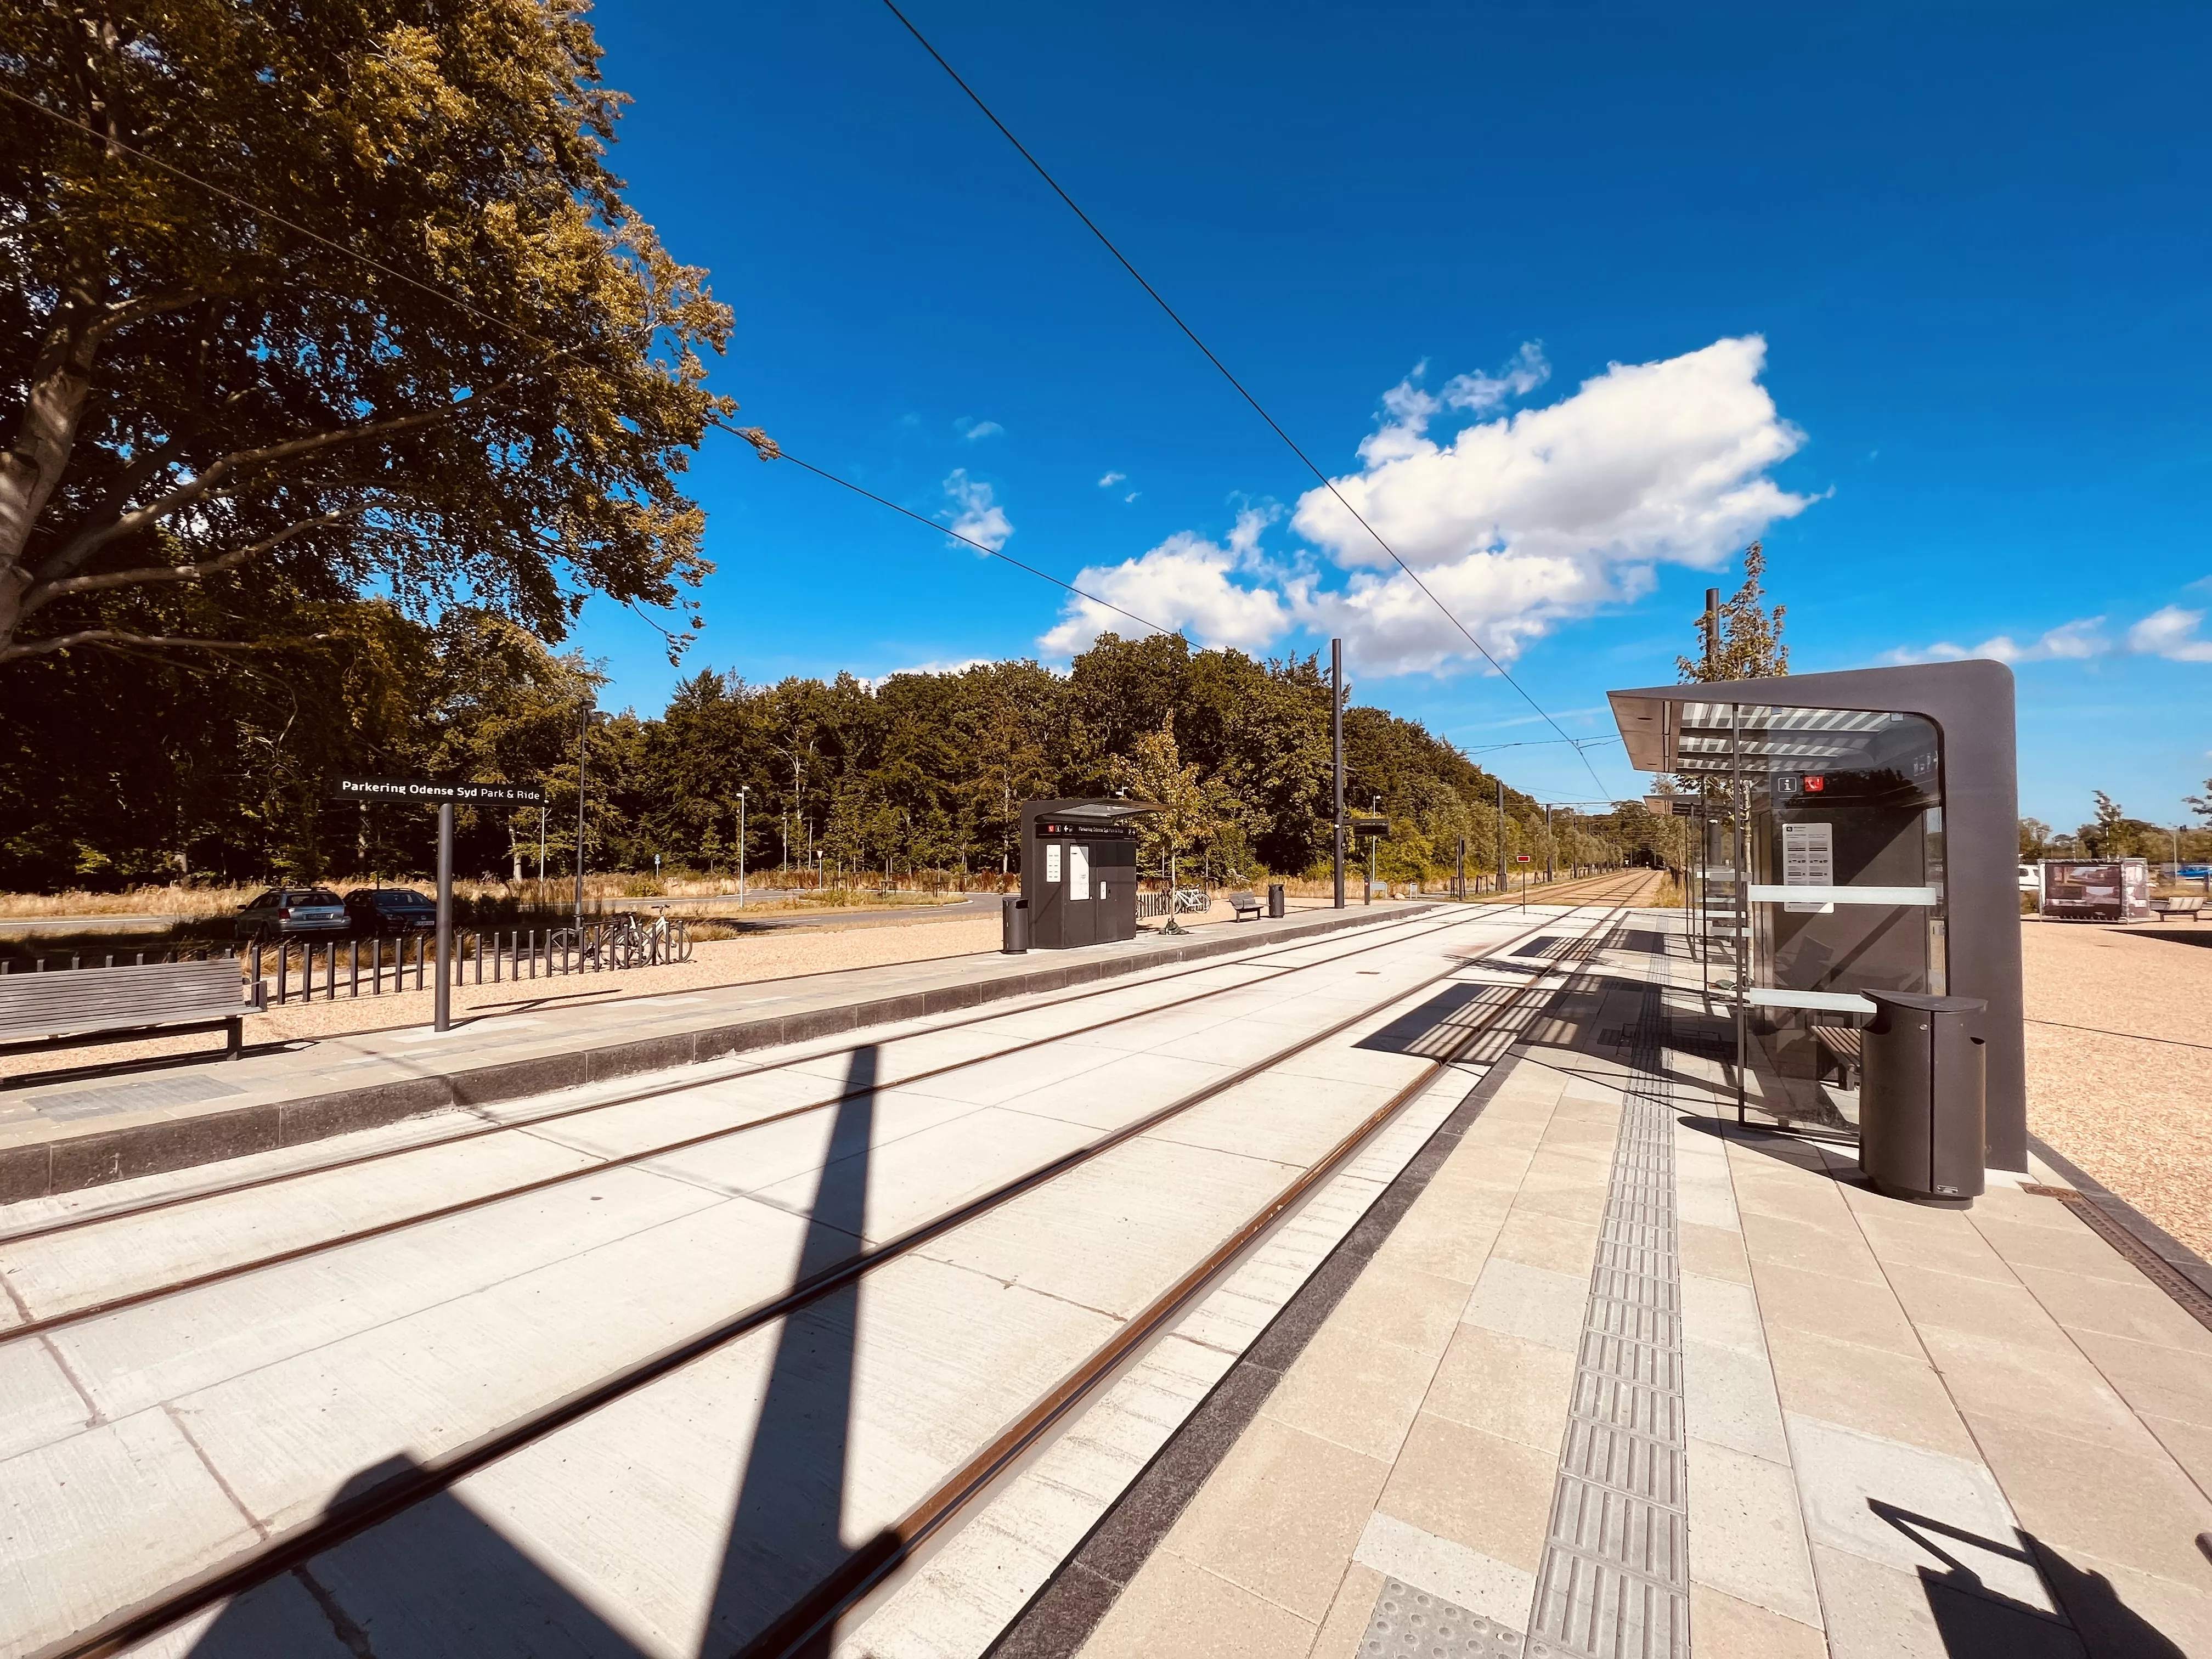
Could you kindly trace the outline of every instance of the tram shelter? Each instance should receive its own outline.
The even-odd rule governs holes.
[[[1021,817],[1021,896],[1028,914],[1028,943],[1032,949],[1061,949],[1132,939],[1137,932],[1139,819],[1160,810],[1156,805],[1116,798],[1034,801],[1024,804]]]
[[[1867,990],[1967,997],[1985,1000],[1988,1164],[2020,1171],[2027,1167],[2017,855],[2017,796],[2013,674],[1997,661],[1967,661],[1613,691],[1608,696],[1632,766],[1674,778],[1689,803],[1691,932],[1711,1006],[1730,1016],[1740,1115],[1747,1120],[1856,1138],[1857,1033],[1876,1012]]]

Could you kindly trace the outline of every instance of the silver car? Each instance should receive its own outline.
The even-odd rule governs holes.
[[[237,938],[284,938],[343,933],[349,927],[349,917],[338,894],[323,888],[270,889],[240,910],[234,924]]]

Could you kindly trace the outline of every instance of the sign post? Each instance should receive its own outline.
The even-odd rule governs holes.
[[[445,782],[432,780],[343,776],[333,781],[332,799],[358,802],[388,799],[439,806],[435,939],[436,984],[434,997],[434,1029],[441,1032],[450,1029],[450,994],[453,977],[453,877],[454,811],[455,805],[544,807],[545,795],[538,787],[505,783]]]
[[[441,1033],[450,1029],[450,997],[453,972],[453,915],[452,898],[454,811],[451,799],[439,803],[435,927],[436,981],[434,997],[434,1030]]]
[[[1527,895],[1531,855],[1526,854],[1514,855],[1514,862],[1521,867],[1522,882],[1521,907],[1525,914],[1527,908]]]

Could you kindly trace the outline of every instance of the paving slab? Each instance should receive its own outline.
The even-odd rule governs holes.
[[[1599,1034],[1700,1013],[1694,969],[1662,915],[1638,927],[1655,949],[1603,952],[1579,1003],[1566,995],[1489,1076],[1485,1111],[1460,1137],[1326,1317],[1269,1373],[1243,1361],[1214,1386],[1216,1399],[1259,1389],[1245,1431],[1208,1451],[1171,1439],[1159,1458],[1193,1467],[1188,1508],[1148,1522],[1110,1510],[1100,1530],[1122,1538],[1110,1571],[1085,1545],[1000,1640],[1020,1658],[1209,1649],[1210,1632],[1177,1620],[1255,1618],[1223,1652],[1264,1632],[1270,1651],[1314,1656],[1406,1651],[1410,1618],[1436,1652],[1698,1655],[1703,1659],[1950,1659],[1965,1651],[2065,1659],[2212,1652],[2212,1568],[2196,1537],[2212,1529],[2212,1334],[2186,1304],[2057,1197],[2067,1177],[2039,1157],[2029,1176],[1991,1170],[1990,1194],[1969,1212],[1926,1210],[1876,1194],[1857,1174],[1853,1148],[1737,1127],[1713,1066],[1663,1048],[1665,1146],[1637,1131],[1638,1066],[1604,1060]],[[1615,1219],[1677,1298],[1624,1325]],[[1593,1358],[1627,1339],[1645,1346],[1632,1388],[1593,1395]],[[1678,1567],[1658,1551],[1668,1448],[1681,1474]],[[1251,1546],[1301,1504],[1295,1548],[1263,1570]],[[1435,1280],[1462,1286],[1460,1314],[1446,1326],[1428,1314]],[[2201,1266],[2163,1237],[2151,1253],[2189,1280]],[[1620,1413],[1609,1451],[1593,1437],[1603,1399]]]

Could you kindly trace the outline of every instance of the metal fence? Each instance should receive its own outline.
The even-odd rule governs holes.
[[[495,984],[587,973],[620,971],[689,960],[694,950],[688,926],[682,920],[659,918],[649,922],[627,915],[574,927],[457,931],[453,937],[452,984]],[[339,939],[253,940],[243,949],[243,979],[268,983],[270,1005],[434,989],[437,975],[433,937],[426,932],[396,936]],[[241,957],[240,949],[205,946],[131,952],[122,963],[114,952],[88,961],[83,954],[33,959],[32,972]],[[15,966],[0,959],[0,975]]]

